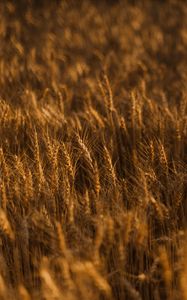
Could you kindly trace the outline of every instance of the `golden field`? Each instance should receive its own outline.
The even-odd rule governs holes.
[[[10,1],[0,1],[0,299],[5,300],[132,300],[187,300],[187,241],[186,237],[187,189],[187,2],[178,0],[158,1],[141,0],[101,1],[81,0],[57,1],[28,0]]]

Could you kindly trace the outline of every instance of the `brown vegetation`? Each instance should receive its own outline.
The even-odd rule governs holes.
[[[91,300],[102,299],[187,300],[187,244],[185,234],[185,215],[187,195],[187,95],[186,91],[187,33],[187,6],[185,1],[91,1],[23,1],[1,1],[0,6],[0,206],[0,299]]]

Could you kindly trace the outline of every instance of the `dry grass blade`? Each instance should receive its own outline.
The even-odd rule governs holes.
[[[3,209],[0,209],[0,228],[2,232],[12,240],[14,240],[15,236],[14,235],[14,231],[12,229],[9,221],[6,214]]]

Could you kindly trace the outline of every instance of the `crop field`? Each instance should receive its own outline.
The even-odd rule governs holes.
[[[2,0],[0,4],[0,300],[187,300],[187,236],[186,231],[187,219],[187,2],[180,0],[123,0],[119,1],[95,0],[20,0],[16,1]]]

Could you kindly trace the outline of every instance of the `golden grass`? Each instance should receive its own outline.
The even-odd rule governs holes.
[[[33,1],[1,1],[0,6],[0,214],[0,299],[93,300],[100,299],[187,300],[187,248],[186,244],[187,184],[187,109],[186,86],[187,6],[185,1],[127,1]]]

